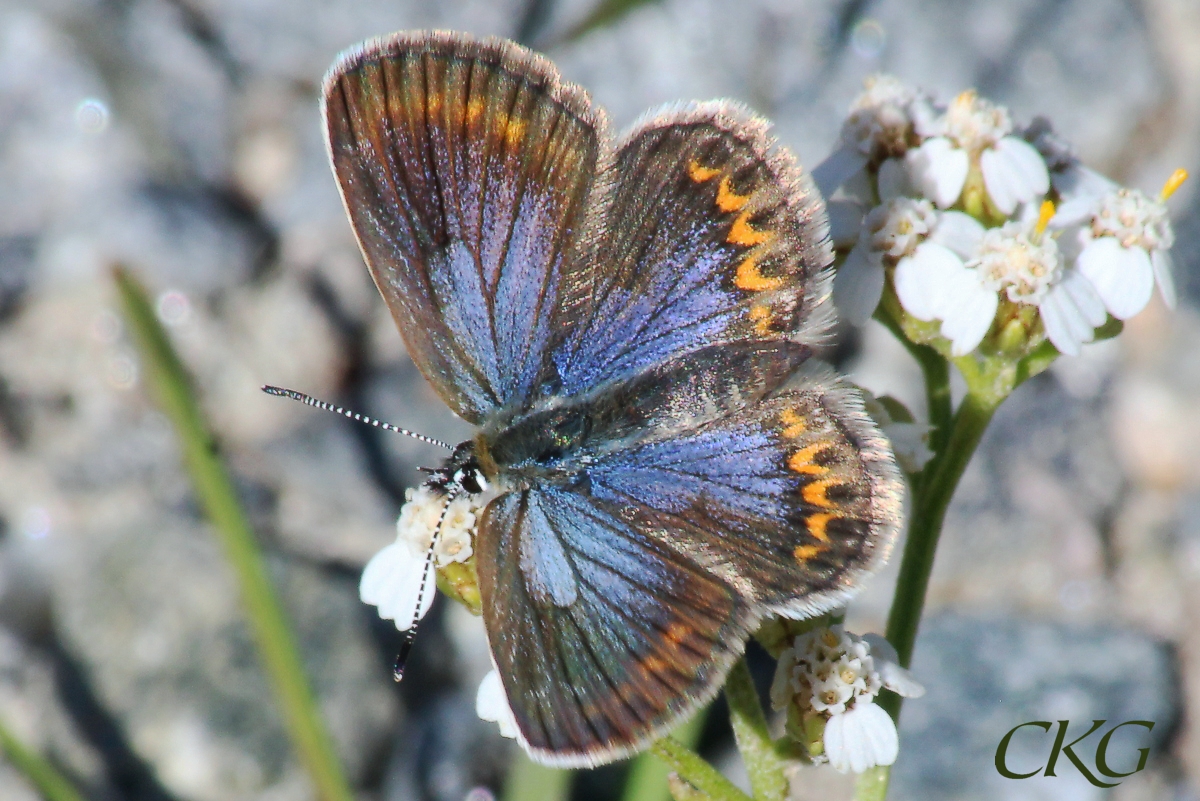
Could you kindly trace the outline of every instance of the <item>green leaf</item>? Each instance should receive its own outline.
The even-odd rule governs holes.
[[[567,42],[576,41],[594,30],[609,26],[639,7],[653,3],[660,0],[600,0],[583,20],[575,25],[562,37],[562,41]]]
[[[200,410],[191,379],[157,319],[145,289],[129,271],[119,267],[113,271],[125,318],[139,351],[150,390],[175,428],[194,490],[234,570],[267,676],[279,704],[289,736],[323,801],[353,801],[353,795],[345,779],[327,729],[315,703],[289,623],[277,597],[246,514],[239,501],[232,481],[219,456],[217,444]]]
[[[84,801],[83,797],[70,782],[49,762],[20,742],[4,723],[0,721],[0,753],[4,754],[16,769],[20,771],[47,801]]]

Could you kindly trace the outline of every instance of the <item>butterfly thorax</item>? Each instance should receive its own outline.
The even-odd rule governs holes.
[[[536,486],[576,486],[586,480],[586,447],[593,424],[591,411],[586,404],[564,403],[548,408],[490,421],[470,443],[470,454],[485,480],[494,483],[503,491],[517,491]]]

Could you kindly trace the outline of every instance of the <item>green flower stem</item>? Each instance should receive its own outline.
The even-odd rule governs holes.
[[[644,753],[633,760],[622,795],[622,801],[669,801],[671,796],[669,782],[670,770],[658,759],[648,753]],[[694,749],[702,734],[707,716],[707,709],[701,709],[685,723],[672,732],[671,737],[680,744],[690,749]]]
[[[0,721],[0,753],[4,754],[16,769],[21,772],[47,801],[84,801],[84,797],[75,788],[52,764],[21,743],[2,721]]]
[[[928,467],[928,480],[916,499],[886,630],[886,638],[896,648],[901,666],[909,667],[924,604],[925,596],[945,515],[956,488],[997,406],[969,393],[964,399],[957,412],[946,448]],[[900,705],[898,696],[890,695],[882,700],[883,705],[897,720]]]
[[[776,751],[768,730],[767,722],[749,669],[744,659],[739,659],[730,671],[724,690],[730,711],[731,724],[736,742],[746,767],[756,801],[784,801],[788,794],[788,783],[783,771],[784,763]]]
[[[655,742],[651,747],[651,752],[661,759],[686,782],[713,801],[753,801],[749,797],[735,786],[718,771],[693,751],[669,736]]]
[[[289,624],[269,578],[267,569],[231,480],[218,455],[216,441],[208,429],[192,389],[189,376],[157,320],[144,288],[126,269],[116,267],[114,274],[126,321],[139,348],[147,378],[161,407],[174,424],[193,486],[235,572],[269,680],[279,702],[287,730],[323,801],[350,801],[354,798],[342,771],[330,735],[317,708]]]

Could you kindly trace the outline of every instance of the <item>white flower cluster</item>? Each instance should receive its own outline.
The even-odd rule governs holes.
[[[379,552],[367,563],[360,580],[360,598],[365,603],[377,606],[381,618],[394,620],[398,629],[405,631],[414,620],[427,614],[434,598],[435,570],[455,562],[465,562],[473,555],[473,541],[478,515],[493,495],[485,493],[481,495],[461,494],[447,505],[445,493],[426,486],[406,490],[406,500],[397,523],[397,540]],[[426,570],[427,554],[440,520],[441,524],[434,550],[434,558]],[[415,615],[419,601],[421,605],[419,615]]]
[[[1175,302],[1168,251],[1174,239],[1164,202],[1187,177],[1181,169],[1172,176],[1157,199],[1119,186],[1080,165],[1042,123],[1017,131],[1007,110],[966,91],[945,107],[888,76],[875,76],[853,105],[842,130],[840,146],[813,173],[829,204],[835,244],[850,251],[835,277],[834,301],[845,318],[858,325],[866,321],[878,306],[890,276],[899,304],[912,319],[940,322],[939,334],[951,343],[951,355],[960,356],[977,349],[1001,316],[1039,320],[1046,336],[1060,352],[1074,356],[1109,316],[1127,320],[1147,305],[1156,282],[1168,306]]]
[[[838,771],[860,773],[873,766],[893,764],[898,754],[898,735],[892,718],[873,701],[884,686],[905,697],[920,697],[925,691],[906,670],[898,665],[894,651],[884,638],[877,635],[858,636],[844,631],[841,625],[815,629],[799,636],[780,656],[771,690],[772,707],[778,711],[793,709],[806,722],[823,721],[822,745],[813,744],[808,747],[815,763],[828,761]]]

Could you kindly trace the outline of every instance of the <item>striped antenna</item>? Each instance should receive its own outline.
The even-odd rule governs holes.
[[[441,529],[450,506],[459,494],[458,487],[452,487],[441,512],[430,544],[427,551],[418,592],[416,605],[408,627],[403,633],[403,639],[393,667],[393,677],[396,682],[402,681],[407,664],[408,657],[414,642],[421,616],[421,612],[427,588],[429,575]]]
[[[378,420],[320,400],[299,391],[268,385],[264,385],[261,390],[270,395],[289,398],[317,408],[333,412],[366,424],[389,431],[405,435],[423,442],[440,447],[447,450],[453,450],[452,446],[439,440],[402,428]]]

